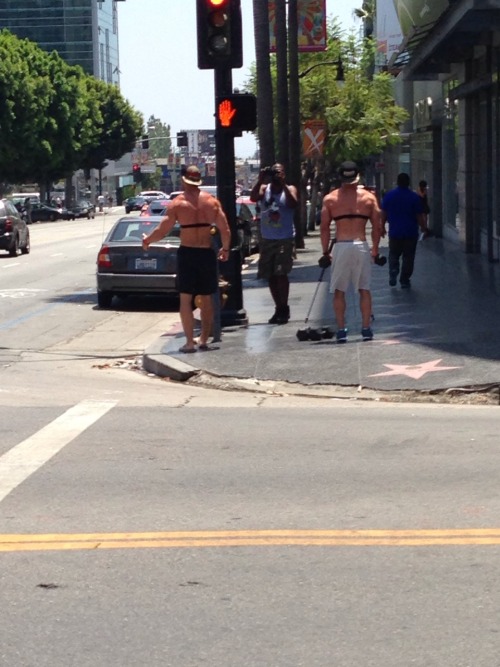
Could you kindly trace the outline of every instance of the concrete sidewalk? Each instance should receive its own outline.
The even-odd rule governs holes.
[[[163,336],[144,352],[144,366],[149,372],[179,380],[200,376],[231,381],[239,380],[266,381],[289,383],[303,387],[346,387],[379,391],[430,391],[500,387],[500,265],[488,263],[485,257],[466,255],[450,241],[432,238],[419,242],[411,290],[388,286],[388,267],[373,266],[372,280],[374,341],[362,343],[360,334],[361,326],[357,295],[348,292],[347,324],[349,331],[348,343],[340,346],[333,340],[299,342],[295,333],[302,328],[321,272],[317,263],[321,253],[319,232],[312,232],[305,239],[306,249],[300,250],[292,272],[290,296],[291,318],[287,325],[277,326],[266,323],[274,310],[267,284],[256,278],[257,257],[243,271],[243,298],[249,321],[249,327],[223,330],[222,340],[207,351],[188,355],[177,352],[184,340],[178,329]],[[331,296],[328,291],[329,268],[321,285],[307,326],[329,326],[335,329]],[[381,247],[381,253],[387,255],[387,248]]]

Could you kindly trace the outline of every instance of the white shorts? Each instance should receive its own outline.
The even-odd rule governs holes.
[[[331,275],[330,286],[330,292],[334,293],[336,289],[345,293],[352,283],[355,290],[370,290],[371,270],[372,262],[370,249],[366,241],[339,241],[333,246]]]

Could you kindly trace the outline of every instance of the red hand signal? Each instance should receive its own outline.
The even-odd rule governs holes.
[[[237,111],[230,100],[224,100],[219,104],[218,111],[218,115],[220,123],[222,127],[231,127],[233,118]]]

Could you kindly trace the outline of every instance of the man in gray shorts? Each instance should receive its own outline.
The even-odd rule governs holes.
[[[341,164],[338,172],[341,183],[341,187],[324,197],[321,215],[320,233],[324,255],[329,256],[331,220],[335,220],[336,232],[336,242],[334,246],[332,258],[332,270],[330,290],[334,295],[333,306],[338,327],[336,337],[338,343],[347,343],[347,331],[345,319],[346,305],[345,293],[351,283],[358,292],[362,322],[361,336],[364,341],[372,340],[371,318],[372,308],[370,285],[372,259],[378,256],[378,248],[382,230],[380,209],[376,197],[366,189],[358,186],[359,180],[359,171],[355,162],[347,161]],[[366,239],[366,226],[369,219],[372,223],[371,236],[372,244],[371,251]]]

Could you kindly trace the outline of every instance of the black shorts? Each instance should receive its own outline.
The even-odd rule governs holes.
[[[180,246],[177,253],[177,288],[180,293],[185,293],[193,295],[209,295],[218,291],[218,270],[217,257],[215,251],[211,248],[195,248],[184,246]]]

